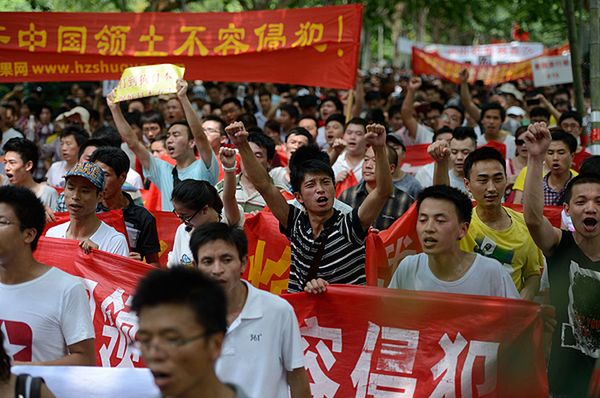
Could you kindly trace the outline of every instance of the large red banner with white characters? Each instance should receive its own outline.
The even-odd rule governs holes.
[[[312,395],[316,397],[541,397],[548,395],[542,338],[543,325],[538,304],[518,300],[425,292],[413,292],[371,287],[345,286],[330,286],[326,294],[315,296],[297,294],[284,296],[294,307],[300,323],[307,369],[310,377]]]
[[[382,396],[383,392],[395,393],[403,397],[498,397],[545,396],[547,391],[542,344],[543,323],[540,317],[540,307],[533,303],[517,300],[351,286],[330,286],[327,293],[316,296],[303,293],[283,296],[294,306],[300,326],[313,397],[365,397]],[[151,267],[139,262],[95,250],[87,256],[72,242],[42,237],[36,255],[37,259],[81,278],[90,296],[90,310],[94,317],[98,365],[114,367],[143,366],[139,353],[130,346],[137,331],[137,319],[129,307],[137,282]]]
[[[362,21],[362,4],[339,6],[228,13],[54,13],[45,12],[0,13],[0,83],[24,81],[73,81],[119,79],[124,68],[134,66],[170,63],[184,66],[186,79],[288,83],[351,89],[355,85]]]

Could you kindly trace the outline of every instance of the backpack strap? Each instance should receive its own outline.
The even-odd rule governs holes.
[[[33,377],[31,380],[31,385],[30,394],[28,398],[41,398],[41,393],[42,385],[46,383],[42,377]]]
[[[18,398],[26,398],[27,396],[27,385],[28,380],[31,376],[28,374],[21,374],[17,376],[17,377],[15,385],[15,397]]]

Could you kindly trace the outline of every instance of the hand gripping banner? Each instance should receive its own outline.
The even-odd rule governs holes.
[[[54,13],[45,12],[0,13],[0,83],[27,81],[80,81],[118,79],[127,67],[170,63],[186,67],[186,79],[288,83],[349,89],[355,86],[362,21],[362,4],[313,8],[227,13]],[[162,79],[159,74],[145,77],[150,83]]]

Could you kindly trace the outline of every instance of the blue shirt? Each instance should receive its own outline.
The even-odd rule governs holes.
[[[172,211],[173,207],[171,199],[173,188],[173,176],[172,171],[174,166],[163,160],[150,156],[150,169],[143,168],[144,175],[155,184],[161,193],[162,211]],[[178,176],[181,181],[188,179],[205,180],[214,186],[217,182],[219,173],[219,166],[215,155],[211,152],[211,163],[208,169],[203,160],[197,160],[187,167],[183,169],[177,168]]]

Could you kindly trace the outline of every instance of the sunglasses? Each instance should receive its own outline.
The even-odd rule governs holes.
[[[519,146],[524,144],[525,142],[524,140],[520,139],[516,139],[515,142],[516,145]]]

